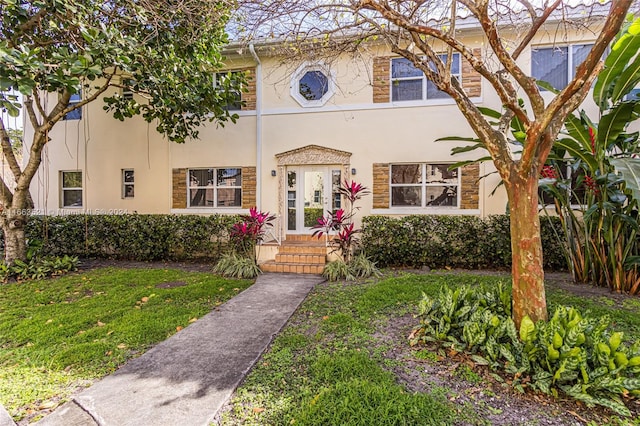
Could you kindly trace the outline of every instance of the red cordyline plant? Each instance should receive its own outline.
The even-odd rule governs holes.
[[[234,224],[231,229],[230,234],[231,243],[236,251],[246,256],[256,260],[255,247],[258,243],[262,242],[267,231],[272,226],[276,215],[272,215],[268,212],[257,211],[257,207],[251,207],[249,215],[241,215],[242,221]]]
[[[354,181],[349,182],[346,178],[342,186],[337,190],[349,204],[349,209],[348,213],[343,209],[339,209],[334,212],[328,211],[326,216],[319,218],[317,224],[311,228],[315,229],[313,236],[320,238],[324,236],[328,244],[333,248],[333,252],[340,251],[344,261],[348,263],[353,254],[355,247],[359,241],[356,235],[362,231],[356,228],[353,219],[355,212],[360,208],[355,206],[355,202],[359,200],[364,196],[370,194],[368,188]],[[335,237],[330,239],[331,233],[335,233]]]

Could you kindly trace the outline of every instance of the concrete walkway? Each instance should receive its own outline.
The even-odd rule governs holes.
[[[96,383],[36,424],[44,426],[72,426],[179,425],[192,426],[209,424],[237,386],[313,287],[324,279],[316,275],[264,274],[259,277],[254,285],[138,358],[132,360],[113,374]]]

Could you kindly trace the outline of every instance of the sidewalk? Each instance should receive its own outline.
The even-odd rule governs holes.
[[[264,274],[259,276],[254,285],[186,328],[87,389],[36,424],[40,426],[122,426],[129,425],[144,426],[207,425],[255,363],[272,339],[281,329],[315,284],[323,281],[322,277],[314,275]]]

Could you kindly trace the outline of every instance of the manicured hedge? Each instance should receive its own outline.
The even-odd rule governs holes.
[[[472,216],[452,216],[414,215],[401,218],[392,218],[380,216],[368,216],[363,219],[363,247],[366,254],[381,267],[392,266],[430,267],[435,268],[453,267],[473,269],[484,268],[502,269],[511,267],[510,224],[508,215],[497,215],[482,219]],[[565,270],[566,265],[561,246],[554,233],[554,228],[561,234],[560,221],[541,218],[544,259],[544,268],[550,270]]]
[[[31,216],[26,229],[27,237],[43,241],[44,253],[48,255],[69,255],[94,258],[111,258],[137,260],[168,260],[217,259],[226,248],[228,243],[228,232],[233,223],[239,219],[237,215],[216,215],[206,216],[184,215],[91,215]]]

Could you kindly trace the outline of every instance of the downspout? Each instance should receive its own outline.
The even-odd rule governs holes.
[[[262,109],[262,64],[255,50],[253,42],[249,46],[249,50],[257,64],[256,69],[256,202],[258,211],[261,211],[262,189]]]

